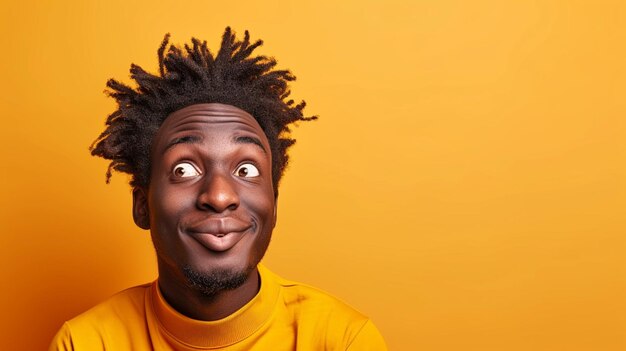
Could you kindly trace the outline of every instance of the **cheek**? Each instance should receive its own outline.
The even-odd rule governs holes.
[[[258,223],[264,228],[273,228],[274,206],[274,195],[270,187],[269,192],[266,188],[262,191],[247,194],[241,199],[242,205],[246,206],[249,210],[261,223]]]
[[[195,207],[194,197],[187,194],[179,189],[175,191],[169,187],[165,186],[155,186],[152,197],[150,199],[151,220],[155,221],[158,228],[168,228],[170,230],[176,226],[182,214],[191,207]]]

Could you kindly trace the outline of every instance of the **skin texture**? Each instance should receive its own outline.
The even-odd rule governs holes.
[[[230,315],[253,298],[260,288],[257,267],[269,244],[276,217],[276,205],[272,180],[272,163],[269,143],[262,129],[253,117],[241,109],[228,105],[212,103],[187,106],[169,115],[157,132],[152,144],[150,183],[148,187],[138,187],[133,190],[133,218],[139,227],[150,230],[157,257],[161,292],[170,305],[186,316],[201,320],[217,320]],[[189,271],[208,282],[216,280],[226,284],[205,287],[190,283]]]

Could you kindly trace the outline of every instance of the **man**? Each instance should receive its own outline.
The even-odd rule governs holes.
[[[195,39],[183,49],[169,45],[167,35],[158,51],[160,74],[155,76],[132,64],[131,75],[138,85],[134,89],[115,80],[108,81],[109,94],[118,101],[118,109],[108,117],[106,129],[92,146],[92,154],[111,160],[107,174],[108,182],[112,169],[132,175],[134,221],[140,228],[149,229],[157,255],[159,277],[155,282],[125,290],[64,324],[52,343],[50,350],[386,350],[384,341],[375,327],[366,317],[331,296],[312,287],[282,279],[259,264],[268,246],[276,220],[276,203],[279,182],[288,160],[286,149],[296,141],[288,137],[290,123],[315,119],[303,116],[304,102],[297,104],[288,99],[288,81],[295,79],[289,71],[273,69],[276,63],[272,58],[250,55],[262,42],[250,43],[248,32],[240,42],[227,27],[219,51],[214,57],[205,43]]]

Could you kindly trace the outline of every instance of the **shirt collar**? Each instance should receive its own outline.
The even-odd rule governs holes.
[[[168,337],[188,346],[203,347],[217,347],[231,345],[246,338],[262,327],[272,314],[280,292],[279,285],[272,274],[263,265],[259,265],[258,269],[260,277],[260,289],[256,296],[241,308],[225,318],[214,321],[203,321],[192,319],[183,315],[170,306],[163,297],[156,281],[151,286],[149,296],[150,303],[148,304],[157,319],[160,327]]]

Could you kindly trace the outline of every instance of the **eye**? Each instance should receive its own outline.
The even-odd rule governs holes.
[[[175,165],[172,172],[175,177],[184,178],[188,177],[192,177],[200,175],[200,173],[195,166],[194,166],[190,163],[186,162],[182,162]]]
[[[234,174],[239,177],[247,178],[258,177],[259,175],[259,171],[257,167],[249,163],[248,163],[240,165],[235,171]]]

